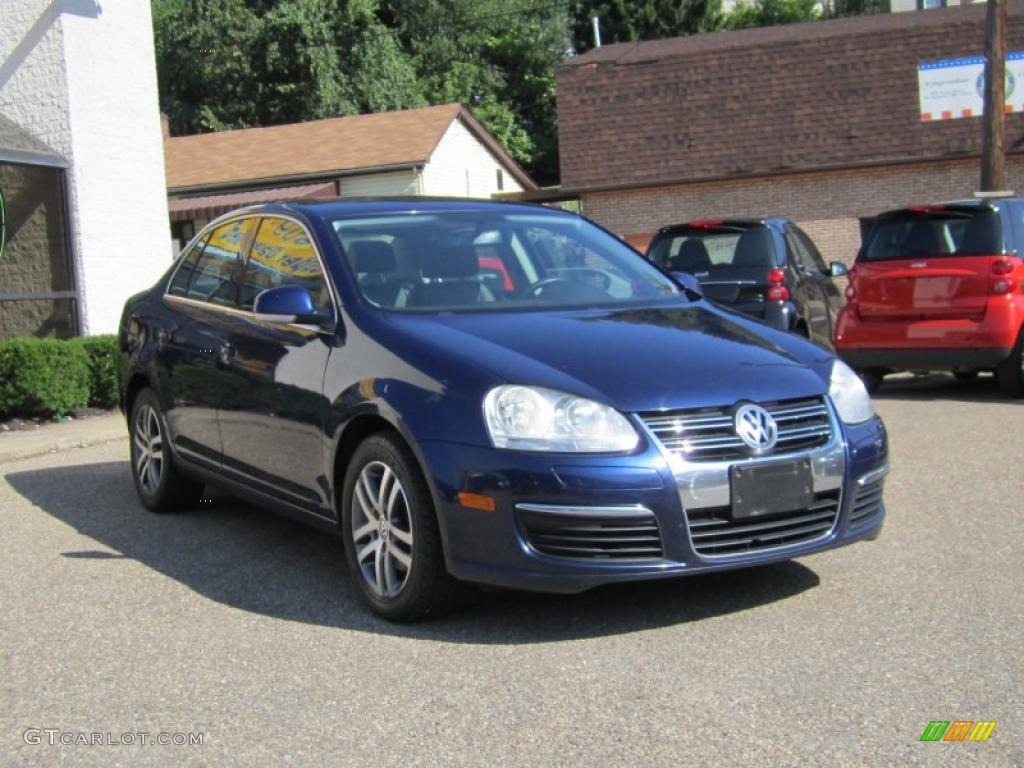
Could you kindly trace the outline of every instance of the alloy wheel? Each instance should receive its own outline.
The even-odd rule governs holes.
[[[163,438],[159,419],[155,409],[148,405],[143,405],[138,411],[135,425],[133,447],[133,463],[140,486],[147,494],[155,494],[159,487],[164,462],[163,447]]]
[[[411,516],[408,499],[401,482],[393,470],[382,461],[374,461],[367,464],[361,471],[352,494],[351,522],[353,543],[360,572],[374,593],[382,597],[393,598],[401,592],[411,574],[413,551],[413,537]]]

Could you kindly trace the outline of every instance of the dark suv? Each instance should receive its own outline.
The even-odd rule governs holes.
[[[827,348],[831,348],[834,320],[842,301],[840,292],[831,278],[846,275],[846,267],[837,261],[827,265],[810,237],[791,221],[781,218],[695,221],[663,228],[652,238],[646,256],[667,271],[689,273],[699,281],[705,297],[783,329],[793,331]]]

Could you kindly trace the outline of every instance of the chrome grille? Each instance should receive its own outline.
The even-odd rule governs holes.
[[[883,507],[883,482],[879,481],[858,488],[851,513],[850,522],[851,526],[867,523],[881,512]]]
[[[815,494],[814,502],[808,509],[769,517],[733,521],[728,506],[687,511],[687,520],[694,551],[701,556],[732,555],[804,543],[826,536],[834,527],[838,516],[840,492],[836,490]]]
[[[679,411],[643,414],[639,416],[667,450],[689,461],[714,461],[749,457],[745,443],[735,434],[733,406],[726,406]],[[777,444],[768,455],[804,450],[824,445],[830,440],[831,426],[828,408],[822,397],[804,399],[758,403],[774,417],[778,427]]]
[[[585,516],[583,508],[570,515],[562,515],[519,508],[518,513],[524,537],[533,549],[544,554],[560,557],[582,559],[642,560],[661,558],[663,554],[660,530],[654,514],[646,510],[641,514],[634,513],[617,516],[606,514]]]

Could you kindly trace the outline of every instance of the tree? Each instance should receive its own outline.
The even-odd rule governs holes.
[[[580,53],[593,48],[592,17],[597,16],[600,22],[602,43],[606,44],[680,36],[712,31],[719,27],[722,16],[720,0],[575,0],[570,5],[572,20],[573,48]]]
[[[818,0],[754,0],[754,2],[742,2],[723,18],[722,26],[726,29],[736,29],[784,24],[813,20],[820,17],[820,13]]]
[[[890,12],[890,0],[832,0],[826,3],[825,17],[832,18]]]
[[[253,125],[256,91],[256,79],[249,53],[259,37],[259,21],[242,0],[158,0],[152,4],[160,101],[175,131],[187,133]]]
[[[425,97],[432,103],[456,101],[468,106],[503,145],[541,184],[557,179],[557,134],[555,104],[555,68],[567,56],[570,42],[567,17],[562,5],[538,5],[536,0],[384,0],[379,18],[396,30],[404,49],[411,54]]]

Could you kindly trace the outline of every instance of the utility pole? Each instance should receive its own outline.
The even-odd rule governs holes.
[[[1007,12],[1007,0],[987,0],[987,11],[985,53],[986,57],[985,72],[981,183],[981,191],[1005,190],[1006,186],[1004,139],[1005,72]]]

